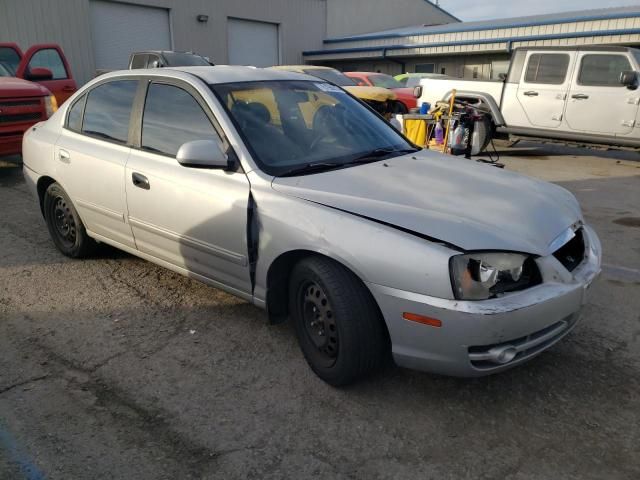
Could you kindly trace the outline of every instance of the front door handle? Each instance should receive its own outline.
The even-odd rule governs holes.
[[[531,97],[538,96],[539,94],[538,92],[534,91],[528,91],[523,93],[525,94],[523,95]]]
[[[65,86],[61,89],[65,92],[75,92],[76,90],[77,89],[70,85],[66,85],[68,86]]]
[[[70,156],[69,152],[63,149],[60,149],[59,152],[58,157],[61,162],[66,163],[70,163]]]
[[[575,94],[571,96],[573,97],[571,98],[575,99],[580,100],[588,99],[589,97],[588,95],[582,94]]]
[[[147,177],[141,174],[134,172],[132,174],[132,179],[133,185],[137,187],[143,189],[148,190],[150,189],[150,185],[149,181]]]

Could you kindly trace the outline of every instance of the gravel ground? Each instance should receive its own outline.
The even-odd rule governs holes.
[[[605,252],[603,275],[594,284],[580,324],[569,337],[527,365],[496,376],[473,380],[446,378],[389,366],[372,378],[346,389],[333,389],[316,378],[306,366],[289,325],[268,326],[263,311],[226,294],[105,246],[93,260],[71,261],[55,251],[40,214],[13,162],[0,161],[0,474],[1,479],[185,479],[278,478],[517,479],[639,479],[640,473],[640,165],[638,153],[598,152],[525,144],[515,149],[500,148],[506,167],[562,184],[580,199],[587,218],[601,236]]]

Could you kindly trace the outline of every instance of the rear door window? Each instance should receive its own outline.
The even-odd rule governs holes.
[[[630,63],[627,57],[623,55],[595,54],[586,54],[582,58],[578,80],[579,84],[585,86],[618,86],[623,87],[620,83],[620,77],[622,72],[632,70]]]
[[[68,78],[68,74],[58,50],[49,48],[47,49],[38,50],[30,59],[28,67],[30,70],[34,68],[45,68],[50,70],[53,75],[53,80],[66,79]]]
[[[198,102],[185,90],[176,86],[156,83],[152,83],[149,87],[146,99],[142,125],[142,149],[156,153],[171,156],[175,156],[182,145],[188,142],[198,140],[212,140],[221,141],[205,112]]]
[[[564,83],[567,73],[570,58],[568,54],[555,54],[551,53],[539,54],[538,53],[530,55],[525,75],[525,82],[527,83],[560,85]]]
[[[138,84],[138,80],[118,80],[99,85],[90,91],[87,98],[82,129],[82,133],[101,139],[126,145],[128,138],[129,126],[132,107]]]

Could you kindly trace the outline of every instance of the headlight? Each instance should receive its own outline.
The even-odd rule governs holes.
[[[44,98],[47,118],[51,117],[53,114],[58,108],[56,97],[52,95],[50,95]]]
[[[513,291],[522,290],[541,283],[540,273],[535,262],[531,256],[523,254],[511,253],[480,252],[455,256],[450,259],[450,270],[453,290],[456,298],[462,300],[483,300],[496,297],[500,294]]]

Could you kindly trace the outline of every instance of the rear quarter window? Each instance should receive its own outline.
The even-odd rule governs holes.
[[[66,127],[70,130],[77,132],[81,132],[82,128],[82,120],[85,103],[86,99],[86,95],[83,95],[82,97],[75,101],[69,110],[67,117],[67,122]]]

